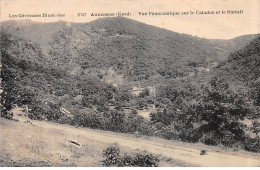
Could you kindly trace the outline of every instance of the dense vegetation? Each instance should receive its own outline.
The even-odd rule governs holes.
[[[26,105],[29,106],[29,118],[44,120],[118,132],[158,136],[163,138],[191,142],[201,142],[211,145],[240,146],[250,151],[260,152],[259,137],[259,119],[260,107],[259,103],[260,52],[260,38],[252,35],[241,39],[230,40],[223,46],[224,41],[208,40],[176,33],[119,17],[115,18],[102,19],[85,24],[73,24],[67,28],[63,23],[47,25],[36,24],[36,28],[49,27],[56,31],[51,35],[44,36],[44,32],[38,35],[30,24],[15,30],[10,26],[6,26],[1,33],[2,81],[3,92],[1,96],[2,109],[1,116],[12,119],[12,108],[16,105],[22,107]],[[141,113],[143,111],[150,111],[150,119],[144,118]],[[255,38],[252,42],[240,50],[236,50],[251,39]],[[242,123],[246,119],[253,123],[248,126]],[[138,94],[133,93],[135,87],[140,87]],[[19,31],[24,33],[21,38]],[[66,114],[62,109],[68,110]]]
[[[119,144],[114,144],[110,146],[103,151],[103,157],[106,159],[102,161],[104,166],[109,166],[128,167],[158,167],[159,159],[158,157],[148,153],[145,151],[139,152],[141,151],[137,151],[134,153],[128,154],[130,153],[123,153],[125,154],[120,153],[120,149],[118,145]]]

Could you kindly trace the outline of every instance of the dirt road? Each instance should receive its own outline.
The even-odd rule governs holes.
[[[116,142],[121,146],[127,147],[133,149],[147,150],[148,151],[155,154],[161,154],[168,157],[184,162],[193,166],[260,166],[260,157],[257,161],[257,159],[233,155],[219,153],[209,152],[205,155],[200,155],[200,150],[187,147],[180,147],[173,144],[163,144],[152,141],[149,141],[149,139],[142,139],[113,134],[94,131],[87,129],[76,129],[72,127],[64,126],[59,126],[51,124],[47,124],[43,122],[37,122],[36,125],[41,127],[55,129],[59,129],[67,132],[68,133],[74,133],[79,134],[87,138],[98,141],[108,143],[108,144]]]
[[[77,148],[73,146],[74,148],[67,144],[67,139],[72,139],[88,147],[88,154],[94,161],[99,158],[96,157],[108,145],[115,142],[119,144],[119,146],[128,150],[133,150],[137,149],[142,150],[146,150],[151,153],[161,155],[179,161],[188,166],[260,166],[260,154],[256,154],[248,153],[244,151],[240,153],[240,152],[223,151],[216,147],[211,147],[202,145],[171,141],[150,137],[136,137],[133,135],[121,134],[85,128],[76,128],[71,126],[58,124],[42,121],[33,121],[29,124],[20,122],[15,122],[3,119],[0,119],[0,130],[1,132],[0,137],[10,141],[14,141],[21,146],[29,148],[33,146],[36,154],[40,155],[48,161],[59,162],[59,159],[56,159],[57,155],[61,154],[56,152],[67,152],[62,155],[68,155],[72,153],[76,155]],[[200,155],[201,149],[206,149],[207,151],[205,155]],[[86,164],[78,162],[78,166],[86,166]],[[96,151],[96,147],[100,147],[100,151]],[[80,149],[83,154],[84,151],[84,147]],[[81,159],[73,159],[72,161],[78,161]],[[4,149],[0,146],[0,151]],[[96,166],[99,166],[96,161]],[[69,156],[72,158],[73,154]],[[72,165],[71,162],[68,166]],[[0,145],[3,145],[3,141]],[[42,142],[42,145],[38,144]],[[49,147],[49,150],[45,149]],[[90,164],[89,164],[91,166],[95,166]]]

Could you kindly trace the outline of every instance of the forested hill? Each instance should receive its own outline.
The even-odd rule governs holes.
[[[230,54],[228,60],[222,63],[216,68],[216,72],[217,76],[222,77],[232,86],[233,86],[233,89],[239,90],[247,93],[251,93],[251,94],[255,100],[255,102],[259,107],[260,105],[260,51],[260,35],[259,37],[253,40],[250,44],[236,52]]]
[[[2,23],[2,28],[16,37],[31,41],[39,45],[44,57],[52,64],[58,65],[66,68],[70,73],[79,75],[90,72],[104,78],[108,81],[106,75],[111,68],[118,74],[123,77],[112,81],[114,83],[119,84],[125,81],[126,83],[143,84],[147,85],[151,83],[155,84],[165,79],[180,78],[195,74],[199,70],[206,70],[216,65],[222,60],[227,58],[228,54],[239,46],[241,46],[241,41],[231,40],[227,43],[223,41],[223,43],[213,40],[209,40],[190,36],[185,34],[181,34],[151,26],[136,21],[121,17],[109,18],[100,19],[84,24],[78,24],[61,22],[53,23],[36,23],[28,21],[24,21],[21,23],[14,22]],[[249,42],[255,35],[244,37],[243,45]],[[226,43],[226,46],[221,45]]]
[[[215,39],[209,40],[216,46],[214,47],[219,48],[227,50],[228,53],[235,52],[246,46],[250,44],[250,42],[254,40],[256,38],[260,36],[260,34],[253,34],[249,35],[245,35],[241,36],[231,39],[227,40]],[[224,61],[226,59],[228,59],[223,57]]]
[[[259,79],[260,73],[260,35],[259,37],[253,40],[250,44],[236,52],[231,53],[227,61],[223,62],[217,69],[222,71],[223,72],[228,76],[231,81],[245,81],[249,83],[247,84],[252,84],[252,81]]]

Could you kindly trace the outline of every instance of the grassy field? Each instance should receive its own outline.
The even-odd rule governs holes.
[[[45,128],[35,123],[28,123],[16,122],[3,119],[0,119],[0,127],[1,131],[0,138],[0,150],[1,154],[0,159],[0,167],[11,166],[60,166],[64,167],[69,166],[102,166],[102,161],[103,159],[102,154],[103,150],[113,143],[113,141],[103,141],[92,139],[79,133],[70,133],[66,130],[62,130],[63,125],[54,125],[62,127],[56,129],[47,127],[49,123],[45,122]],[[160,166],[184,166],[186,165],[167,157],[159,156],[160,160]],[[135,151],[129,148],[119,145],[122,152],[130,152]],[[72,141],[79,144],[80,146],[72,143]],[[76,132],[79,129],[75,128]]]

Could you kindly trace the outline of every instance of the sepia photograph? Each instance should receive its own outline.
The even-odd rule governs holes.
[[[260,167],[260,0],[228,0],[108,0],[0,0],[0,69],[1,73],[0,84],[1,101],[0,106],[0,167]]]

